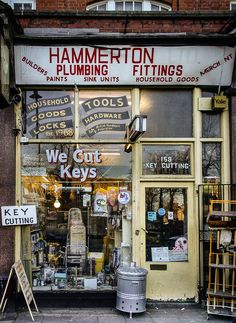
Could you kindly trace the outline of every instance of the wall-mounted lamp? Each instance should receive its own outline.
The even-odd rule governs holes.
[[[147,126],[147,116],[145,115],[135,115],[131,122],[130,123],[127,128],[127,137],[128,141],[132,142],[136,142],[139,137],[145,132],[146,132]]]
[[[125,146],[124,150],[126,153],[130,153],[132,150],[132,144],[131,143],[127,143]]]
[[[13,128],[12,131],[12,133],[15,137],[19,135],[18,134],[22,131],[18,128]]]
[[[128,126],[127,126],[125,138],[127,139],[127,142],[125,146],[124,151],[128,153],[132,151],[132,144],[130,143],[135,143],[138,139],[139,137],[143,135],[144,132],[146,132],[147,126],[147,116],[145,115],[135,115],[134,117]]]
[[[58,201],[58,197],[56,197],[54,204],[55,209],[56,208],[60,208],[61,204],[59,200]]]

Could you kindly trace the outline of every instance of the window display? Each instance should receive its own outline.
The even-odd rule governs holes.
[[[37,224],[31,226],[31,243],[32,251],[31,256],[33,288],[46,290],[69,289],[108,289],[113,288],[115,281],[114,272],[121,262],[126,261],[127,245],[125,252],[122,247],[123,235],[123,229],[131,219],[131,154],[124,154],[122,145],[96,145],[89,146],[66,144],[30,144],[22,146],[22,197],[24,205],[33,204],[37,206]]]

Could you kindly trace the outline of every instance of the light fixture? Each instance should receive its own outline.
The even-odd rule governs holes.
[[[125,145],[124,151],[128,153],[132,151],[132,143],[135,143],[141,135],[145,132],[146,132],[147,126],[147,116],[145,115],[135,115],[134,117],[128,126],[127,125],[125,137],[127,139],[127,143]]]
[[[124,150],[126,153],[130,153],[132,150],[132,144],[131,143],[127,143],[125,146]]]
[[[58,201],[58,197],[56,197],[54,204],[55,209],[56,208],[60,208],[61,204],[59,200]]]
[[[146,132],[147,126],[147,116],[145,115],[135,115],[131,122],[130,123],[127,128],[127,134],[126,134],[128,141],[133,142],[137,141],[138,138],[145,132]]]

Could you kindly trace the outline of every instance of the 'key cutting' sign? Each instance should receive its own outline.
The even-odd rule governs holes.
[[[37,224],[37,220],[36,207],[35,205],[26,205],[24,206],[2,206],[1,208],[2,224],[3,226],[7,226],[26,225]]]

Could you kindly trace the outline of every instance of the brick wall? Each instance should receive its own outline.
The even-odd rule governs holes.
[[[0,179],[0,205],[15,205],[15,138],[12,134],[11,130],[15,127],[14,124],[14,115],[13,108],[9,107],[10,108],[0,109],[0,118],[1,140],[0,168],[1,172]],[[14,259],[14,227],[4,227],[0,226],[0,275],[9,273],[10,268],[13,263]]]
[[[229,6],[230,0],[197,0],[193,1],[187,0],[166,0],[161,2],[166,4],[171,5],[173,10],[181,10],[185,11],[192,10],[228,10],[230,5]],[[93,3],[97,1],[85,0],[59,0],[55,1],[49,0],[38,0],[36,5],[38,11],[49,11],[53,10],[68,11],[84,11],[88,5]]]
[[[140,32],[145,33],[178,33],[182,32],[203,33],[218,33],[227,22],[229,18],[221,19],[204,19],[200,17],[196,19],[190,19],[184,18],[180,19],[166,18],[147,18],[143,17],[141,18],[125,17],[121,18],[111,17],[105,17],[97,19],[95,17],[91,18],[77,16],[65,17],[60,16],[50,17],[43,17],[40,15],[39,17],[29,18],[23,16],[19,18],[22,28],[69,28],[92,29],[97,28],[99,32],[136,33]]]

